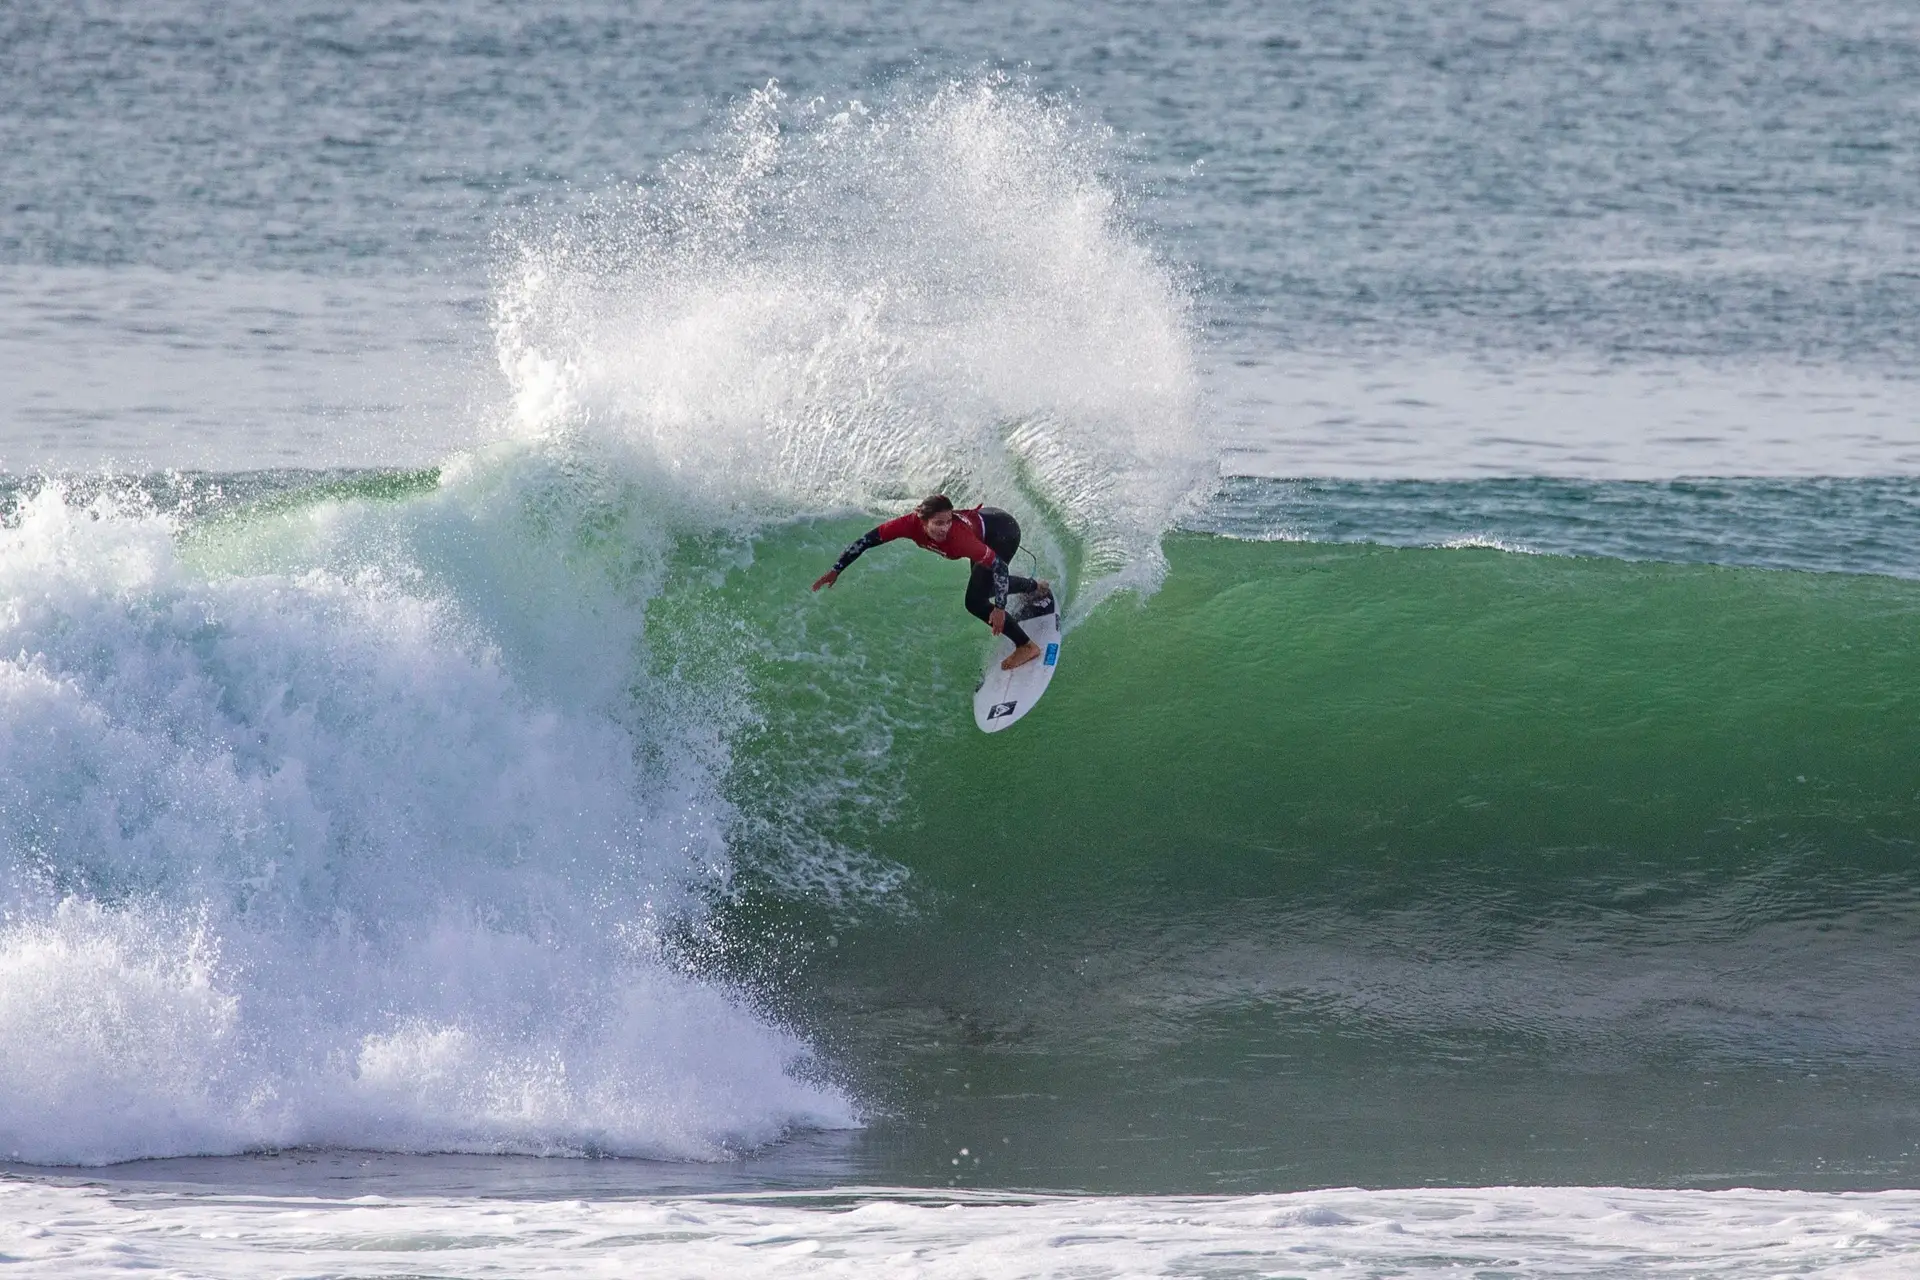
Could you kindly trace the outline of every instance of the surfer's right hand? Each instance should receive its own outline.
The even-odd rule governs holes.
[[[824,587],[831,588],[837,579],[838,570],[830,570],[812,584],[812,591],[817,592]]]

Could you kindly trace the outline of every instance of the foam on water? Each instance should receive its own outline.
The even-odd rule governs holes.
[[[233,546],[181,551],[172,522],[103,497],[81,509],[48,487],[0,535],[0,841],[0,1151],[30,1162],[73,1163],[311,1143],[426,1149],[637,1152],[701,1158],[774,1138],[794,1124],[851,1124],[847,1102],[788,1074],[805,1047],[668,959],[660,930],[696,909],[691,889],[723,870],[722,808],[712,793],[711,749],[661,711],[672,690],[617,697],[621,679],[566,656],[616,653],[638,633],[635,605],[527,529],[527,509],[475,479],[388,514],[360,504],[323,504]],[[483,587],[539,572],[576,607],[498,626],[499,600]],[[222,557],[306,562],[307,568],[211,569]]]
[[[362,1275],[418,1274],[420,1254],[431,1253],[433,1274],[453,1277],[536,1271],[546,1275],[809,1276],[884,1274],[903,1277],[1188,1276],[1297,1275],[1357,1278],[1444,1270],[1476,1274],[1601,1277],[1712,1275],[1730,1280],[1789,1275],[1868,1280],[1909,1275],[1920,1250],[1920,1197],[1912,1193],[1701,1192],[1571,1188],[1314,1192],[1246,1197],[1033,1197],[872,1191],[509,1203],[454,1196],[323,1198],[188,1195],[178,1191],[0,1182],[0,1250],[49,1276],[97,1276],[170,1267],[206,1276],[256,1275],[262,1257],[300,1257],[305,1268]]]

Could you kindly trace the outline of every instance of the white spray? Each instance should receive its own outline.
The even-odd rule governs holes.
[[[634,472],[671,477],[675,494],[717,513],[785,515],[896,508],[934,489],[1019,509],[1031,530],[1051,525],[1082,549],[1089,578],[1074,594],[1077,617],[1117,586],[1153,590],[1163,570],[1158,540],[1215,473],[1215,451],[1199,423],[1188,301],[1173,273],[1138,243],[1103,172],[1111,145],[1070,113],[988,78],[885,107],[790,103],[772,86],[744,100],[716,152],[675,164],[658,187],[615,195],[514,246],[497,291],[496,335],[519,430],[539,437],[568,432],[600,449],[633,454]]]

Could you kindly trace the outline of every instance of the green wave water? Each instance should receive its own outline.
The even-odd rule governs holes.
[[[35,789],[13,865],[23,895],[44,872],[91,895],[80,934],[141,909],[129,872],[176,915],[228,903],[235,947],[328,946],[349,916],[373,938],[409,938],[415,897],[469,902],[477,936],[521,937],[574,990],[611,954],[645,974],[662,962],[813,1050],[788,1068],[864,1116],[865,1128],[802,1144],[832,1180],[1166,1192],[1437,1184],[1901,1186],[1920,1174],[1920,896],[1915,647],[1920,581],[1871,574],[1687,563],[1700,546],[1762,546],[1750,500],[1722,521],[1646,489],[1601,496],[1666,514],[1686,537],[1641,543],[1669,560],[1170,533],[1158,591],[1112,596],[1073,627],[1047,700],[1009,734],[979,735],[968,710],[988,639],[960,607],[964,568],[898,545],[872,551],[828,593],[806,589],[866,518],[757,523],[690,512],[567,455],[463,460],[444,472],[155,476],[67,491],[68,518],[22,488],[5,496],[26,637],[52,657],[22,656],[18,688],[72,691],[23,710],[8,749],[73,796]],[[303,964],[225,970],[217,960],[170,999],[210,990],[270,1047],[310,1041],[303,1008],[334,1009],[322,1030],[390,1056],[468,1043]],[[224,1099],[234,1067],[220,1058],[140,1113],[153,1153],[240,1149],[266,1132],[380,1146],[379,1130],[206,1104],[221,1127],[180,1125],[173,1091]],[[652,1150],[649,1111],[613,1146],[595,1113],[452,1130],[471,1097],[409,1112],[409,1148]],[[1462,511],[1500,534],[1590,500],[1557,481],[1511,491],[1339,493],[1354,528],[1412,527],[1406,512]],[[514,1053],[573,1054],[505,967],[453,1006],[432,982],[407,998],[457,1030],[471,1023]],[[562,834],[530,837],[479,817],[490,770],[545,779],[504,811]],[[232,758],[237,790],[173,835],[203,788],[162,768]],[[435,643],[370,647],[357,636],[428,610],[446,622]],[[75,1001],[149,979],[132,949],[125,973],[71,967]],[[132,758],[87,748],[86,724],[144,727]],[[369,1087],[359,1076],[303,1075],[315,1108]],[[149,1050],[133,1030],[87,1051],[118,1072]],[[113,823],[125,865],[58,834]],[[1231,490],[1200,523],[1274,518]],[[269,898],[313,935],[252,932]],[[495,1106],[493,1048],[457,1064]],[[554,902],[610,931],[602,939],[551,928]],[[668,1025],[710,1029],[718,1008],[688,1000]],[[1908,491],[1848,491],[1862,518]],[[714,1104],[721,1144],[751,1090]],[[62,1134],[23,1118],[19,1133],[51,1150]],[[617,812],[570,836],[588,799]],[[660,849],[662,871],[622,850],[621,839]],[[367,771],[363,759],[422,759],[422,768]],[[651,1048],[607,1058],[646,1075]]]
[[[714,948],[811,1031],[890,1119],[867,1140],[884,1177],[962,1177],[982,1149],[995,1181],[1137,1189],[1352,1182],[1688,1182],[1911,1178],[1919,1126],[1913,955],[1920,819],[1915,702],[1920,585],[1889,578],[1444,549],[1169,537],[1167,584],[1146,603],[1116,600],[1072,632],[1048,701],[1012,734],[979,736],[965,715],[982,639],[958,610],[959,574],[928,556],[871,554],[829,596],[807,597],[811,574],[859,525],[793,527],[656,607],[649,626],[690,639],[727,630],[755,710],[730,774],[743,887]]]
[[[1522,555],[1484,548],[1421,549],[1248,542],[1191,534],[1169,538],[1170,580],[1147,604],[1117,602],[1071,634],[1070,667],[1031,730],[1002,743],[959,731],[979,638],[953,618],[954,570],[938,563],[861,564],[830,597],[782,599],[847,525],[800,542],[811,559],[760,543],[753,566],[727,585],[772,634],[755,665],[770,771],[797,741],[832,742],[821,722],[859,720],[879,701],[909,729],[890,745],[921,825],[965,830],[976,789],[997,789],[1002,809],[1043,819],[1067,842],[1049,866],[1156,867],[1201,858],[1247,861],[1321,851],[1421,862],[1464,857],[1506,862],[1544,851],[1623,847],[1682,854],[1710,843],[1753,849],[1813,840],[1861,854],[1915,837],[1915,628],[1920,586],[1884,578]]]

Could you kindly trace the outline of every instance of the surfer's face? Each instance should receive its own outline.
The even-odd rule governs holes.
[[[935,542],[943,542],[948,535],[954,520],[954,514],[950,511],[936,514],[922,520],[928,537]]]

